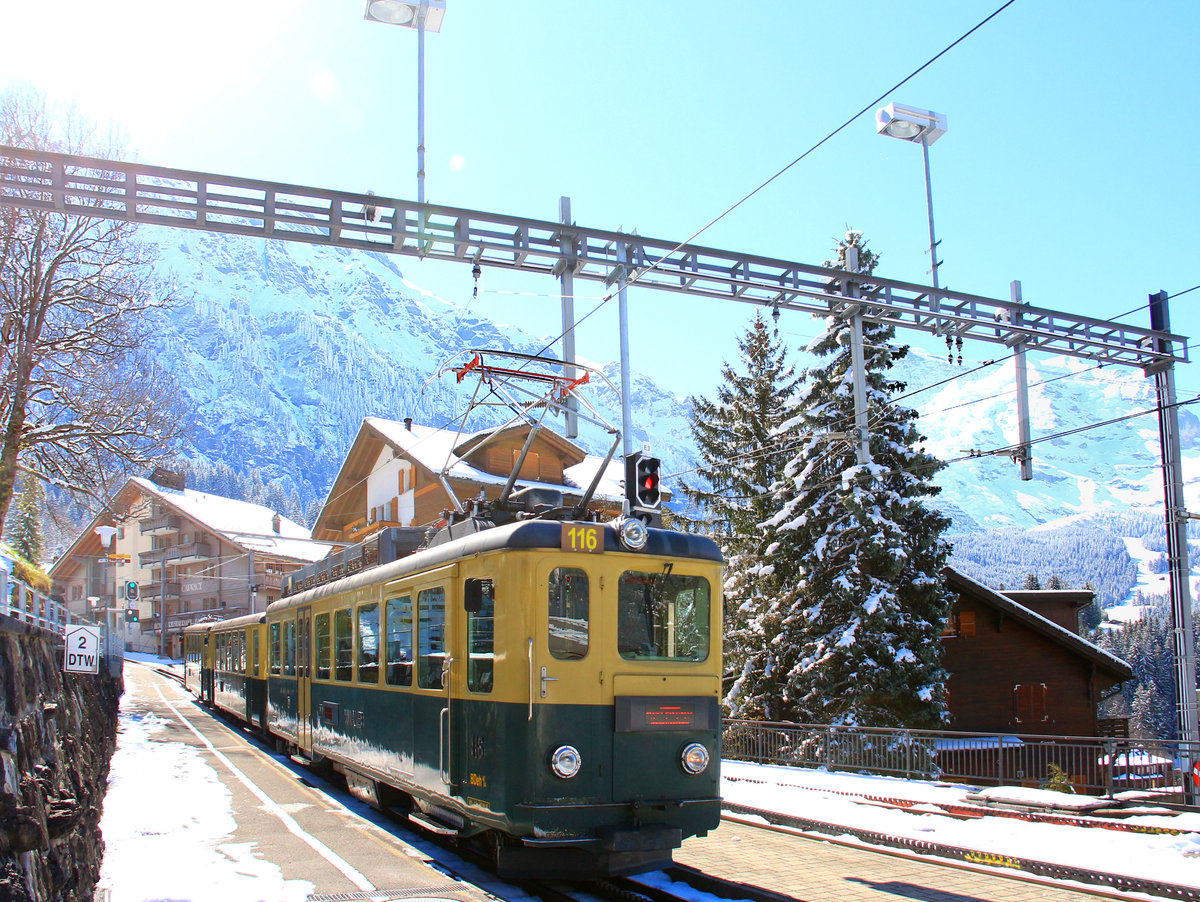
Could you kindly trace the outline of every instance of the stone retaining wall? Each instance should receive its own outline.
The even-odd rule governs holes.
[[[92,899],[104,849],[99,824],[111,757],[115,748],[119,698],[123,687],[121,676],[66,674],[62,672],[63,646],[61,636],[0,615],[0,898],[23,902],[85,902]]]

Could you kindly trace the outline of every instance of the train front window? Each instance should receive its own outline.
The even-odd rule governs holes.
[[[387,658],[386,679],[387,685],[412,686],[413,646],[413,617],[411,596],[388,599],[386,606],[386,643]]]
[[[331,676],[331,643],[330,616],[328,612],[315,616],[315,625],[314,629],[316,644],[316,679],[328,680]]]
[[[358,607],[358,653],[357,658],[358,678],[360,682],[378,683],[379,606],[376,602]]]
[[[710,586],[702,577],[671,575],[669,566],[659,573],[627,571],[622,574],[618,588],[618,650],[622,657],[629,660],[704,661],[708,655],[710,636]]]
[[[589,643],[589,583],[587,573],[579,568],[559,567],[550,572],[548,583],[548,640],[549,650],[553,657],[562,660],[575,660],[585,658]]]
[[[494,634],[495,606],[493,584],[491,580],[480,580],[481,590],[481,603],[478,611],[468,611],[467,636],[468,662],[467,680],[469,689],[474,692],[491,692],[493,687],[495,638]]]
[[[419,671],[418,678],[418,687],[428,689],[442,689],[442,673],[445,655],[444,635],[445,613],[445,590],[439,587],[420,591],[418,595]]]

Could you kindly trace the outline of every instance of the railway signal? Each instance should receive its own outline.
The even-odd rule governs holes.
[[[626,456],[625,493],[631,514],[649,524],[660,520],[661,497],[659,468],[661,460],[638,452]]]

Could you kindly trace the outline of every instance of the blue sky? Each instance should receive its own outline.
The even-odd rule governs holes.
[[[580,224],[683,241],[992,12],[1004,1],[827,3],[775,0],[752,4],[691,0],[585,2],[449,0],[442,32],[426,36],[427,197],[434,202],[545,219],[556,219],[559,195],[569,195]],[[1142,305],[1151,291],[1180,292],[1200,283],[1196,106],[1200,5],[1163,0],[1140,7],[1104,0],[1016,1],[982,29],[885,99],[945,113],[950,130],[931,150],[935,212],[944,286],[1003,299],[1018,278],[1030,304],[1106,318]],[[209,0],[201,5],[142,0],[60,0],[52,5],[0,0],[1,85],[28,80],[95,117],[121,123],[138,158],[152,164],[415,198],[416,34],[362,20],[360,0]],[[873,109],[695,240],[709,246],[820,264],[848,225],[863,231],[882,259],[879,274],[928,284],[927,224],[920,148],[874,134]],[[679,392],[711,392],[754,310],[735,304],[636,291],[630,293],[634,364]],[[557,282],[488,270],[471,309],[543,336],[559,332]],[[471,300],[468,268],[402,259],[409,280],[459,304]],[[579,355],[602,361],[616,357],[616,302],[589,319],[576,341]],[[1200,340],[1200,290],[1172,301],[1174,329]],[[820,327],[807,316],[785,315],[780,326],[791,343],[802,346]],[[1180,397],[1200,391],[1191,363],[1178,373]],[[993,347],[967,345],[968,360],[995,356]],[[576,283],[580,295],[601,295],[599,285]],[[1148,324],[1144,309],[1126,321]],[[580,315],[596,302],[577,301]]]

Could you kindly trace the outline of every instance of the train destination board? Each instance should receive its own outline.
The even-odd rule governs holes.
[[[621,732],[634,732],[664,730],[698,729],[703,730],[712,729],[717,722],[716,699],[704,697],[640,697],[627,696],[616,698],[616,731]]]

